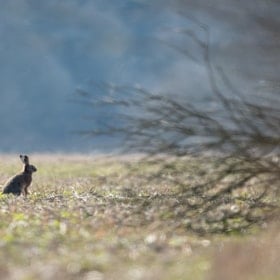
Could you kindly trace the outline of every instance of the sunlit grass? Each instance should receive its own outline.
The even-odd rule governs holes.
[[[95,157],[75,155],[30,155],[31,162],[38,167],[38,172],[34,174],[33,184],[30,188],[31,195],[26,198],[3,195],[0,196],[0,273],[3,279],[198,279],[207,279],[212,267],[212,253],[227,240],[232,240],[236,237],[210,236],[199,236],[186,230],[186,222],[183,215],[173,214],[181,210],[174,195],[176,185],[160,184],[142,181],[141,175],[151,173],[157,169],[144,164],[131,173],[127,168],[127,158],[115,157]],[[1,178],[4,179],[20,170],[20,161],[15,157],[3,156],[0,165],[2,171]],[[169,199],[162,200],[161,195],[170,195]]]

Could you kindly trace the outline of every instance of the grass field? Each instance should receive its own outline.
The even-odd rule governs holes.
[[[228,279],[254,279],[273,280],[280,279],[280,235],[277,221],[271,224],[263,224],[264,229],[254,228],[244,234],[214,235],[199,235],[187,230],[185,217],[176,198],[176,185],[154,180],[149,182],[143,179],[146,174],[155,171],[156,167],[142,165],[138,166],[136,159],[129,157],[113,157],[70,155],[31,155],[31,161],[39,170],[34,175],[29,198],[1,195],[0,200],[0,279],[30,280],[34,279],[83,279],[87,280],[118,279],[188,279],[192,280],[207,279],[211,280]],[[16,155],[0,157],[0,181],[3,185],[7,178],[20,170],[20,162]],[[128,161],[138,167],[132,172],[127,167]]]

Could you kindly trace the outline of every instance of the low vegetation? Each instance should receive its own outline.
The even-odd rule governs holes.
[[[234,204],[228,211],[235,212],[228,217],[233,224],[228,224],[228,219],[215,217],[228,210],[222,209],[217,212],[202,213],[205,205],[199,205],[199,195],[191,199],[174,178],[180,176],[185,178],[185,187],[200,183],[205,179],[198,166],[207,163],[199,158],[190,158],[185,162],[172,161],[176,170],[181,172],[169,172],[156,176],[159,170],[156,163],[138,161],[139,157],[114,157],[70,155],[32,155],[32,161],[38,168],[38,172],[34,175],[33,184],[30,188],[31,195],[26,198],[9,195],[0,195],[0,274],[3,279],[83,279],[87,280],[116,279],[248,279],[280,279],[279,260],[279,245],[280,239],[278,222],[274,218],[273,226],[266,212],[275,214],[278,203],[277,197],[271,195],[264,197],[275,207],[254,209],[251,223],[243,227],[238,227],[248,215],[248,209],[239,200],[238,210]],[[2,184],[21,167],[17,157],[13,156],[1,156],[0,165],[1,173],[0,178]],[[255,194],[258,190],[251,185],[241,194],[245,197]],[[202,216],[206,218],[202,224]],[[183,165],[186,171],[182,173]]]

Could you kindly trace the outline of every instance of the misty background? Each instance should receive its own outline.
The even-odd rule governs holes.
[[[89,107],[73,102],[72,97],[77,90],[100,94],[94,85],[100,82],[113,84],[130,85],[191,100],[203,102],[208,106],[210,92],[205,68],[195,47],[183,34],[183,30],[192,30],[200,36],[200,29],[193,23],[193,18],[208,26],[210,30],[211,55],[213,64],[222,68],[237,89],[247,94],[253,94],[265,99],[268,94],[279,92],[279,82],[280,58],[279,51],[280,4],[273,0],[243,1],[216,0],[206,1],[198,0],[164,1],[139,1],[113,0],[104,1],[76,0],[58,1],[14,0],[1,2],[0,19],[0,88],[1,92],[0,109],[0,152],[67,152],[112,151],[120,145],[119,139],[97,139],[80,135],[74,131],[92,128],[92,117],[96,124],[102,126],[103,112],[95,112]],[[112,117],[112,123],[118,120]],[[187,54],[181,50],[189,50]]]

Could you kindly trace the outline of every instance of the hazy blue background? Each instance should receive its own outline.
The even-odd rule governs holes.
[[[273,35],[266,33],[248,16],[252,13],[274,19],[278,17],[280,11],[277,3],[270,5],[256,5],[251,7],[246,4],[230,5],[228,1],[209,1],[205,8],[205,1],[172,1],[80,0],[41,0],[17,0],[7,1],[1,0],[0,19],[0,143],[0,152],[97,151],[102,148],[115,148],[113,139],[101,144],[98,140],[78,136],[72,131],[89,128],[91,124],[84,117],[91,113],[90,109],[69,101],[75,90],[80,88],[93,91],[90,83],[102,81],[114,83],[142,86],[151,90],[177,93],[191,100],[199,96],[203,97],[208,95],[208,84],[204,66],[199,61],[193,61],[165,45],[162,41],[188,46],[189,51],[194,51],[193,47],[180,33],[181,28],[195,29],[192,22],[178,13],[182,12],[195,17],[209,25],[211,29],[211,43],[213,47],[213,58],[218,65],[222,65],[233,81],[246,91],[252,90],[261,92],[268,82],[278,79],[280,65],[274,61],[280,57],[267,56],[271,48],[280,47],[272,39]],[[103,118],[101,114],[95,116],[97,122]],[[267,48],[256,48],[265,44]]]

